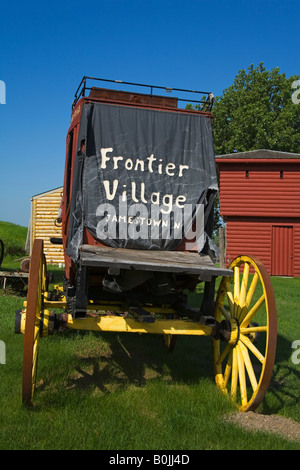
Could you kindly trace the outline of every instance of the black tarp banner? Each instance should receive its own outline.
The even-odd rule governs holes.
[[[78,260],[78,251],[82,241],[84,228],[107,246],[138,249],[174,250],[185,238],[191,239],[191,229],[198,239],[198,252],[203,249],[207,235],[203,230],[204,210],[208,203],[209,196],[218,190],[211,122],[209,117],[195,113],[164,111],[98,103],[83,105],[77,148],[71,201],[68,245],[66,253],[74,260]],[[85,153],[80,150],[82,141],[85,141]],[[195,221],[198,225],[195,230]]]

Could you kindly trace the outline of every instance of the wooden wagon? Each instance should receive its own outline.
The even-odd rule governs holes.
[[[62,243],[65,255],[65,283],[49,292],[47,282],[47,269],[42,240],[36,239],[32,251],[27,301],[23,310],[16,315],[16,332],[24,334],[22,397],[24,404],[32,401],[36,378],[39,339],[63,328],[129,333],[162,334],[166,348],[173,350],[178,335],[212,336],[215,379],[218,387],[232,398],[241,411],[254,410],[264,397],[272,374],[276,345],[276,307],[271,281],[265,268],[259,260],[249,255],[242,255],[233,260],[226,270],[215,265],[216,248],[212,242],[214,199],[217,192],[217,180],[212,135],[211,93],[194,110],[178,108],[178,99],[153,94],[153,88],[146,94],[87,86],[88,77],[84,77],[75,95],[67,141],[65,174],[62,204],[62,240],[54,239],[52,243]],[[203,299],[197,309],[188,305],[188,291],[192,292],[203,282]],[[214,282],[221,277],[217,294]],[[134,84],[122,83],[128,87]]]

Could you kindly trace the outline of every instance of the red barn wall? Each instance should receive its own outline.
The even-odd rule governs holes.
[[[255,216],[268,217],[272,216],[293,217],[300,215],[300,163],[291,165],[283,161],[279,163],[250,164],[240,163],[220,164],[221,212],[227,216]]]
[[[296,277],[300,277],[300,224],[297,224],[294,235],[294,276]]]
[[[226,228],[226,239],[227,243],[226,252],[226,257],[229,263],[236,257],[242,254],[249,255],[254,255],[260,258],[260,259],[265,265],[269,273],[271,269],[271,225],[265,222],[259,222],[240,220],[233,220],[231,219],[227,221]]]
[[[257,256],[265,265],[270,275],[282,275],[300,277],[300,223],[294,220],[289,221],[276,218],[268,221],[257,218],[252,219],[234,218],[229,217],[227,221],[226,228],[227,245],[226,250],[226,256],[228,264],[236,257],[242,254]]]
[[[250,160],[234,158],[230,159],[223,158],[217,159],[220,176],[220,211],[226,222],[227,260],[230,261],[240,254],[254,255],[260,258],[271,275],[277,275],[300,276],[300,159],[258,159]]]

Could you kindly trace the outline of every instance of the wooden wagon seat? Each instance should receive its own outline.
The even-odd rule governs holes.
[[[193,252],[168,251],[148,250],[138,250],[119,248],[115,248],[104,246],[82,245],[80,248],[80,261],[82,266],[99,267],[114,267],[118,268],[142,271],[167,272],[199,275],[199,279],[208,280],[213,276],[232,276],[232,270],[220,268],[214,265],[209,256]]]

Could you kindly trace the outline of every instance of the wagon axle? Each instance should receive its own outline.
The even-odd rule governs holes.
[[[223,320],[220,322],[215,321],[215,325],[212,332],[212,337],[217,340],[228,343],[233,346],[237,344],[239,340],[239,324],[237,319],[233,318],[229,320]]]
[[[54,331],[63,332],[69,328],[74,329],[78,329],[100,331],[109,331],[167,334],[177,335],[188,334],[211,336],[217,340],[228,343],[235,347],[239,339],[239,325],[236,319],[217,321],[214,317],[208,316],[201,316],[199,322],[169,319],[161,320],[156,320],[154,315],[152,315],[153,321],[150,322],[128,317],[127,315],[106,315],[88,314],[85,319],[74,319],[72,315],[67,313],[59,313],[46,309],[42,309],[40,317],[37,320],[37,326],[39,329],[39,336],[42,338],[53,335]],[[26,330],[26,309],[16,311],[15,320],[15,333],[24,335]],[[186,331],[179,327],[184,326]],[[60,301],[58,307],[62,307]],[[51,302],[52,306],[55,302]]]

